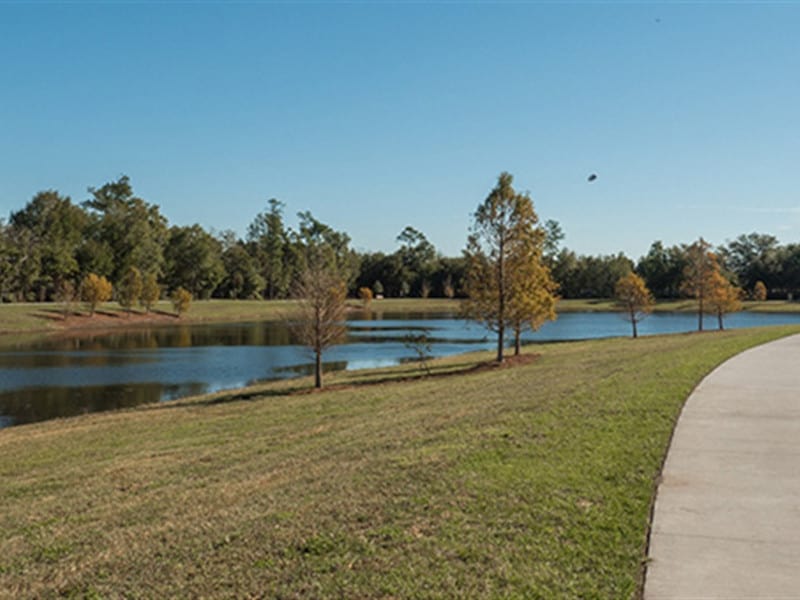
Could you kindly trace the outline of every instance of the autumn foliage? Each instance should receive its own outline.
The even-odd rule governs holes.
[[[113,286],[105,277],[96,275],[95,273],[89,273],[83,280],[80,287],[80,297],[88,304],[90,311],[90,315],[93,316],[98,305],[111,299],[113,291]]]
[[[642,278],[632,272],[617,281],[615,288],[615,296],[619,307],[623,309],[624,317],[631,322],[634,338],[638,337],[637,323],[651,313],[655,302],[653,296]]]
[[[755,283],[753,290],[752,295],[753,300],[758,301],[765,301],[767,298],[767,290],[766,285],[760,280]]]
[[[465,253],[467,261],[465,288],[468,297],[463,306],[463,311],[466,317],[483,323],[498,334],[497,345],[497,361],[502,363],[506,330],[511,329],[515,335],[515,350],[519,353],[520,335],[524,328],[536,329],[545,321],[555,318],[555,286],[542,259],[544,232],[538,225],[538,219],[529,195],[516,192],[512,186],[513,176],[504,172],[499,177],[496,185],[476,211]]]
[[[363,303],[365,307],[369,307],[373,299],[373,294],[372,290],[368,287],[361,287],[358,292],[359,298]]]
[[[717,316],[719,329],[724,329],[723,319],[726,314],[739,311],[742,307],[741,299],[743,292],[741,289],[735,286],[719,272],[712,274],[711,283],[711,290],[707,300],[708,310]]]

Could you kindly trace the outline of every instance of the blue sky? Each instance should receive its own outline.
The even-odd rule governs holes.
[[[800,199],[796,183],[800,162],[800,3],[650,3],[414,2],[192,3],[112,2],[0,3],[0,217],[20,208],[40,189],[56,189],[80,202],[88,197],[86,189],[128,174],[138,195],[158,205],[172,223],[235,230],[239,235],[272,196],[286,202],[289,224],[301,209],[350,234],[357,249],[394,250],[396,235],[408,224],[420,229],[444,254],[455,255],[463,248],[471,215],[505,169],[513,174],[518,189],[530,191],[541,219],[559,220],[566,234],[565,245],[583,254],[625,252],[636,259],[657,239],[673,245],[702,236],[716,244],[751,231],[774,234],[784,243],[800,241]]]

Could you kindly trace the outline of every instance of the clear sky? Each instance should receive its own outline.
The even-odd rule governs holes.
[[[670,245],[703,237],[715,244],[752,231],[775,234],[783,243],[800,241],[800,59],[800,3],[474,2],[240,2],[0,2],[0,217],[23,207],[39,189],[56,189],[78,202],[88,198],[87,189],[128,174],[138,195],[159,206],[171,223],[234,230],[240,235],[271,196],[286,202],[289,224],[301,209],[350,234],[356,249],[393,251],[397,234],[408,224],[422,231],[444,254],[457,255],[464,246],[471,215],[503,170],[513,173],[518,189],[530,191],[540,218],[559,220],[566,234],[565,245],[583,254],[625,252],[638,259],[655,239]]]

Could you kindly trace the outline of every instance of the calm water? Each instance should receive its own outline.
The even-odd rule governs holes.
[[[310,373],[312,355],[295,341],[284,323],[261,322],[138,329],[104,335],[84,335],[74,338],[48,338],[0,349],[0,427],[66,416],[160,401]],[[365,368],[394,365],[414,358],[416,352],[405,344],[406,335],[426,333],[434,357],[495,348],[495,336],[481,326],[446,315],[420,315],[387,314],[377,320],[348,320],[348,341],[324,354],[325,370]],[[630,335],[630,325],[614,313],[568,313],[545,325],[538,333],[525,335],[525,341],[555,341]],[[640,335],[691,331],[696,328],[696,316],[690,313],[654,314],[640,323]],[[800,322],[800,314],[771,314],[739,313],[726,318],[726,327],[733,328]],[[713,328],[717,320],[708,318],[706,327]]]

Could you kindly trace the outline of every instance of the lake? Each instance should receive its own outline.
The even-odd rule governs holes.
[[[0,427],[179,398],[311,373],[312,357],[308,350],[297,345],[289,328],[282,321],[141,328],[102,334],[82,333],[73,337],[47,337],[0,348]],[[356,369],[395,365],[415,358],[415,351],[405,343],[406,336],[426,333],[434,357],[496,348],[495,335],[478,324],[466,322],[448,314],[413,315],[387,313],[368,320],[356,317],[349,319],[347,342],[324,353],[325,370]],[[573,340],[631,335],[631,326],[616,313],[566,313],[537,332],[524,335],[525,342]],[[696,330],[696,315],[689,313],[656,313],[639,323],[640,335],[683,332]],[[741,313],[728,316],[724,322],[727,328],[800,323],[800,313]],[[706,319],[708,329],[716,327],[716,319]]]

